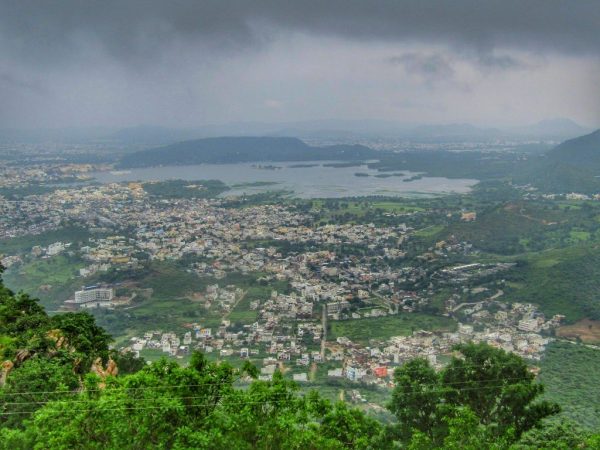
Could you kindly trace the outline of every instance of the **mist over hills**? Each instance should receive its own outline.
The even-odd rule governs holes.
[[[148,142],[155,138],[155,143],[173,143],[177,141],[210,137],[231,136],[262,136],[285,137],[289,136],[312,139],[343,139],[396,138],[414,142],[459,141],[485,141],[519,139],[563,140],[582,135],[593,130],[582,126],[569,119],[559,118],[546,120],[525,126],[503,128],[499,127],[480,127],[465,123],[437,124],[411,124],[380,120],[341,120],[335,119],[277,123],[245,122],[206,126],[193,129],[174,129],[146,126],[127,128],[114,133],[111,137],[118,140],[126,137],[129,141]]]
[[[134,167],[144,167],[164,165],[184,165],[208,163],[261,162],[324,160],[354,160],[371,159],[377,155],[376,151],[361,145],[337,145],[321,147],[313,147],[296,138],[270,137],[221,137],[219,138],[208,138],[181,142],[158,148],[131,153],[123,157],[120,165],[125,168]]]
[[[588,133],[593,130],[582,126],[569,119],[560,118],[544,120],[531,125],[514,127],[480,127],[465,123],[435,124],[416,124],[397,122],[386,120],[347,120],[335,119],[272,123],[262,122],[236,122],[187,128],[178,128],[150,125],[142,125],[122,128],[96,127],[77,127],[58,129],[0,129],[0,142],[8,143],[12,142],[37,143],[46,141],[61,142],[111,142],[121,145],[139,145],[149,147],[170,144],[188,140],[226,136],[258,136],[283,137],[292,136],[304,139],[318,139],[349,140],[387,138],[398,139],[413,142],[459,142],[463,141],[480,142],[500,140],[517,140],[521,139],[561,141]]]
[[[508,131],[525,136],[543,136],[558,139],[566,139],[578,136],[591,132],[592,129],[582,126],[570,119],[564,118],[556,118],[554,119],[546,119],[532,125],[523,127],[515,127],[508,129]]]

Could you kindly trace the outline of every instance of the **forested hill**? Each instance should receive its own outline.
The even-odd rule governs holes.
[[[518,184],[532,184],[543,192],[563,194],[574,192],[594,195],[600,192],[600,136],[600,129],[593,133],[568,140],[555,147],[538,159],[531,159],[528,164],[523,164],[513,172],[513,181]]]
[[[593,133],[568,140],[557,146],[548,153],[548,158],[553,161],[560,162],[590,170],[600,170],[600,129]]]
[[[158,148],[136,152],[126,155],[121,161],[121,167],[127,168],[136,167],[146,167],[164,165],[184,165],[206,163],[233,163],[244,162],[330,160],[354,160],[371,159],[377,156],[377,151],[361,145],[337,145],[321,147],[313,147],[296,138],[282,137],[220,137],[186,141]]]

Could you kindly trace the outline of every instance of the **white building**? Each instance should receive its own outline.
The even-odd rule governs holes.
[[[49,256],[53,256],[57,255],[63,251],[65,250],[65,244],[61,242],[56,242],[54,243],[49,245],[47,249],[46,254]]]
[[[101,288],[94,287],[90,288],[85,288],[79,291],[75,291],[75,303],[79,304],[95,302],[109,302],[114,298],[114,293],[112,288]]]
[[[307,382],[308,380],[308,378],[307,373],[296,373],[298,374],[293,374],[293,381],[300,382]]]
[[[524,319],[518,322],[518,329],[523,331],[530,332],[535,332],[539,331],[539,324],[537,320],[535,319]]]

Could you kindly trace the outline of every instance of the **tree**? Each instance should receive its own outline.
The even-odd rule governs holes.
[[[543,418],[558,413],[560,409],[557,404],[546,401],[535,401],[543,392],[544,388],[542,384],[535,382],[535,377],[529,370],[523,359],[518,356],[482,343],[483,344],[465,344],[457,346],[455,350],[460,352],[461,357],[454,357],[441,373],[443,385],[447,388],[444,394],[444,399],[448,404],[456,406],[467,406],[473,411],[484,425],[495,428],[498,436],[505,434],[508,429],[512,428],[517,438],[524,432],[538,425]]]
[[[50,321],[50,327],[59,330],[66,340],[66,344],[73,350],[80,354],[80,357],[83,361],[82,370],[87,371],[93,360],[99,356],[105,361],[108,359],[108,345],[112,340],[111,336],[102,328],[97,325],[93,316],[85,312],[81,313],[66,313],[53,316]]]
[[[36,356],[26,361],[21,365],[12,370],[7,378],[5,386],[0,391],[0,422],[2,426],[9,427],[21,426],[25,420],[35,411],[43,407],[46,402],[61,397],[79,387],[79,377],[73,372],[71,364],[66,355],[57,356],[49,359]]]
[[[550,422],[543,427],[535,428],[523,434],[518,443],[513,446],[513,450],[553,449],[551,450],[568,450],[578,448],[600,448],[598,447],[586,447],[586,442],[592,438],[590,435],[576,424],[565,420],[557,422]]]
[[[397,430],[402,440],[408,440],[415,430],[423,434],[432,441],[436,441],[443,432],[442,413],[441,409],[442,389],[439,376],[431,366],[427,360],[419,358],[409,361],[395,371],[394,376],[395,387],[392,394],[392,398],[387,407],[395,415],[398,420]]]
[[[398,424],[394,427],[400,440],[406,443],[428,442],[433,446],[442,445],[449,438],[457,442],[470,436],[480,436],[476,439],[494,439],[509,443],[518,440],[522,433],[541,424],[542,419],[558,412],[558,405],[545,401],[535,401],[543,391],[543,386],[535,382],[534,377],[520,357],[484,344],[463,344],[454,349],[461,354],[453,359],[438,375],[425,359],[414,359],[396,370],[394,376],[395,386],[388,409],[397,416]],[[460,437],[461,430],[471,427],[472,431]],[[473,423],[475,417],[477,421],[477,428]]]
[[[115,362],[118,368],[119,374],[123,375],[128,374],[132,374],[137,372],[143,368],[147,364],[144,358],[135,356],[135,353],[130,351],[126,352],[120,352],[115,350],[111,350],[110,356]]]

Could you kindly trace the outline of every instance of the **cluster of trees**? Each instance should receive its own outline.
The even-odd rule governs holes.
[[[226,184],[218,180],[199,180],[195,181],[176,179],[157,182],[150,182],[142,184],[144,189],[150,196],[157,198],[187,199],[192,198],[213,198],[230,189]]]
[[[14,294],[0,283],[0,355],[3,361],[0,394],[0,448],[133,448],[282,449],[405,448],[412,449],[598,448],[600,440],[566,423],[546,424],[544,419],[558,412],[558,405],[538,399],[543,390],[520,357],[483,345],[464,345],[457,348],[457,355],[442,372],[436,372],[425,360],[417,359],[406,363],[394,373],[395,386],[387,407],[397,419],[392,423],[385,424],[342,402],[332,403],[315,392],[300,395],[295,384],[276,372],[271,381],[252,381],[258,370],[249,363],[237,369],[226,363],[209,362],[201,353],[194,353],[187,368],[165,359],[149,364],[128,355],[121,355],[109,350],[110,338],[87,313],[69,313],[49,317],[37,301],[24,294]]]

